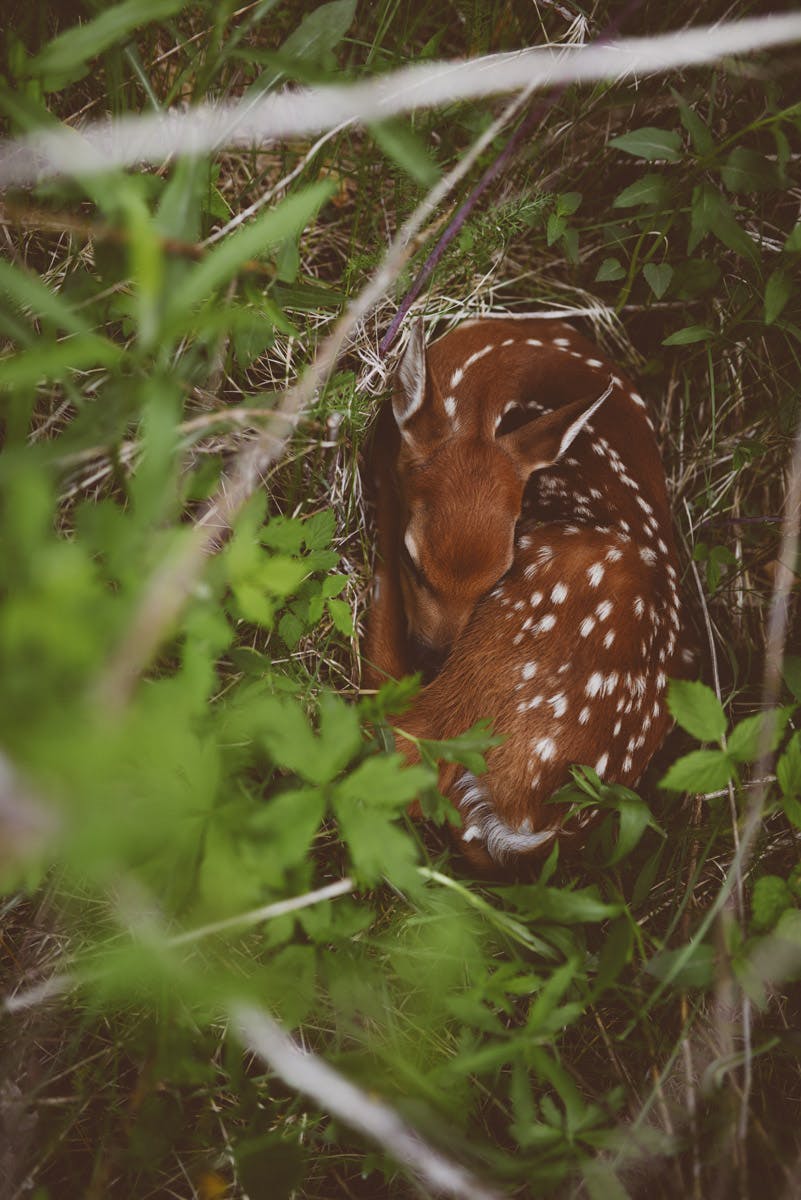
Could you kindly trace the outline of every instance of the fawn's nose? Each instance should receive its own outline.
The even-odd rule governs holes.
[[[410,647],[412,655],[414,668],[422,673],[424,683],[430,683],[439,672],[447,656],[447,647],[436,647],[414,635],[410,640]]]

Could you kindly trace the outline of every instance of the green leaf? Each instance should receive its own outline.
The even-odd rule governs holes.
[[[611,924],[598,961],[598,968],[593,988],[594,996],[598,996],[617,979],[624,968],[632,960],[634,942],[631,918],[625,913]]]
[[[557,213],[560,215],[571,215],[575,213],[580,206],[583,198],[581,192],[569,192],[557,196]]]
[[[288,697],[280,698],[276,696],[263,698],[258,708],[260,737],[276,765],[292,771],[310,783],[323,784],[329,782],[345,767],[361,746],[361,734],[356,710],[332,695],[324,694],[320,704],[320,726],[319,737],[315,736],[298,702]]]
[[[277,1013],[288,1030],[294,1029],[303,1022],[310,1012],[314,1003],[316,983],[316,953],[314,947],[306,945],[289,945],[269,959],[266,969],[260,974],[261,999]]]
[[[782,792],[785,797],[801,797],[801,731],[796,731],[789,740],[784,752],[778,760],[776,769],[777,779]]]
[[[626,272],[619,260],[615,257],[607,257],[602,262],[595,277],[595,281],[600,282],[613,281],[617,281],[625,277]]]
[[[801,703],[801,656],[793,655],[786,655],[782,667],[782,673],[785,683],[795,699]]]
[[[332,619],[334,626],[338,632],[347,637],[353,636],[355,631],[353,621],[353,617],[350,605],[346,601],[338,599],[329,599],[327,602],[327,607]]]
[[[412,178],[424,187],[431,187],[440,177],[441,173],[440,169],[429,153],[425,143],[408,121],[395,120],[373,123],[368,126],[370,132],[384,154],[393,161]]]
[[[739,722],[729,736],[727,749],[730,757],[739,762],[753,762],[759,756],[763,734],[767,733],[766,750],[771,752],[776,749],[783,735],[790,713],[789,709],[775,709],[755,714]]]
[[[185,0],[125,0],[125,2],[111,7],[90,21],[72,27],[49,42],[28,64],[29,73],[36,75],[57,75],[71,72],[85,64],[116,43],[125,39],[136,29],[152,21],[163,21],[177,13],[183,6]]]
[[[691,225],[688,243],[688,254],[692,254],[699,243],[710,232],[726,246],[741,255],[755,261],[759,259],[759,252],[754,242],[737,223],[730,205],[723,195],[710,183],[703,183],[694,188],[691,206]]]
[[[681,758],[671,766],[658,785],[666,790],[702,793],[718,790],[726,787],[735,774],[733,764],[725,752],[718,750],[696,750]]]
[[[662,341],[662,346],[670,346],[692,344],[710,339],[714,337],[714,332],[705,327],[696,325],[687,326],[677,331]]]
[[[326,804],[323,792],[313,788],[299,788],[277,793],[251,817],[249,826],[253,833],[267,838],[270,850],[284,871],[303,862],[325,813]]]
[[[491,747],[503,743],[504,737],[490,733],[491,722],[487,719],[482,719],[464,733],[455,738],[438,741],[429,740],[421,741],[421,747],[431,760],[443,759],[448,762],[457,762],[465,766],[474,774],[482,774],[487,769],[483,758],[484,752]]]
[[[785,307],[793,292],[793,276],[790,271],[785,268],[777,268],[769,277],[766,285],[764,301],[764,320],[766,325],[772,324],[779,316]]]
[[[784,250],[788,252],[797,252],[801,251],[801,222],[798,222],[787,238],[784,245]]]
[[[708,126],[698,114],[676,90],[671,88],[671,92],[677,105],[682,123],[689,134],[696,152],[703,157],[710,155],[714,149],[714,140]]]
[[[614,208],[625,208],[643,205],[666,205],[670,198],[671,191],[668,181],[658,174],[654,173],[648,173],[630,185],[617,195],[612,203]]]
[[[735,147],[728,156],[725,164],[721,169],[721,177],[728,190],[737,193],[748,193],[770,191],[781,187],[781,176],[777,165],[755,151],[742,147]]]
[[[331,0],[331,2],[320,5],[306,15],[282,44],[278,53],[269,57],[276,64],[257,78],[247,91],[245,95],[260,95],[278,82],[285,70],[291,70],[295,64],[319,63],[344,39],[354,19],[357,0]]]
[[[669,287],[673,274],[673,268],[667,263],[659,264],[647,263],[643,268],[643,274],[657,299],[661,299]]]
[[[652,161],[657,160],[665,160],[669,162],[680,162],[681,140],[677,132],[646,126],[612,139],[609,145],[637,157]]]
[[[58,293],[53,291],[35,274],[0,258],[0,295],[6,295],[21,310],[25,312],[29,310],[35,314],[46,319],[56,327],[75,334],[90,333],[90,328],[86,321],[76,313],[71,305]]]
[[[177,320],[227,282],[250,259],[259,255],[291,238],[297,238],[303,229],[332,194],[334,187],[330,182],[316,183],[292,194],[278,207],[256,217],[252,223],[239,228],[213,248],[205,258],[186,277],[169,310],[169,318]]]
[[[719,742],[725,734],[727,724],[725,714],[718,698],[710,688],[699,681],[690,681],[671,679],[669,686],[667,701],[669,711],[680,726],[700,741]]]
[[[674,950],[664,950],[653,958],[646,966],[647,971],[657,978],[678,988],[705,988],[711,986],[715,977],[715,948],[709,944],[697,942]]]
[[[776,923],[784,911],[793,905],[793,897],[787,882],[779,876],[768,874],[757,879],[754,885],[751,901],[751,916],[753,929],[764,931],[771,929]]]
[[[616,865],[632,851],[639,842],[646,828],[659,828],[647,804],[632,792],[629,796],[619,796],[614,800],[619,818],[619,826],[617,840],[613,851],[607,862],[608,866]]]
[[[0,356],[0,390],[34,386],[46,380],[61,380],[71,371],[114,366],[122,357],[124,348],[92,333],[70,337],[55,343],[41,343],[33,350]]]
[[[420,765],[405,767],[403,758],[399,753],[385,755],[374,755],[368,758],[337,785],[337,796],[351,802],[391,810],[401,810],[410,804],[418,795],[420,791],[431,787],[436,781],[436,775],[429,769]]]
[[[552,245],[563,235],[568,225],[565,218],[556,212],[552,212],[548,218],[546,230],[546,238],[548,247]]]

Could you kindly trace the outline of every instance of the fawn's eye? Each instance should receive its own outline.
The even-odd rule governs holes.
[[[401,546],[401,559],[408,571],[419,585],[433,594],[434,590],[422,569],[413,558],[409,551],[405,539]]]

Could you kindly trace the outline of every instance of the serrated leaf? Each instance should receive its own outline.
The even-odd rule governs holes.
[[[761,745],[763,734],[768,735],[764,749],[771,752],[776,749],[783,735],[790,713],[788,709],[774,709],[752,715],[739,722],[729,736],[727,749],[730,757],[739,762],[754,762],[762,749]]]
[[[710,339],[714,337],[714,332],[705,327],[696,325],[687,326],[677,331],[662,341],[662,346],[670,346],[692,344]]]
[[[676,132],[654,127],[646,126],[612,139],[609,145],[634,156],[651,161],[664,160],[671,162],[680,162],[681,140]]]
[[[300,788],[278,793],[253,815],[248,825],[254,835],[268,838],[270,850],[281,864],[282,870],[288,869],[303,861],[325,813],[326,804],[323,792],[317,789]]]
[[[755,151],[742,147],[735,147],[728,156],[725,164],[721,169],[721,177],[726,187],[731,191],[737,193],[748,193],[768,191],[781,187],[781,178],[777,165]]]
[[[631,853],[638,844],[647,827],[660,829],[644,800],[633,794],[616,798],[615,803],[619,820],[619,825],[615,847],[607,862],[609,866],[616,865]]]
[[[764,301],[764,320],[766,325],[772,324],[779,316],[785,307],[792,294],[793,288],[793,278],[790,272],[783,268],[777,268],[769,277],[766,285]]]
[[[754,885],[751,901],[751,911],[752,925],[756,930],[765,931],[772,928],[785,910],[792,906],[793,900],[792,894],[785,880],[776,875],[768,874],[757,879]]]
[[[625,208],[643,205],[661,205],[667,203],[671,193],[670,187],[667,180],[655,173],[648,173],[630,185],[617,195],[613,201],[613,208]]]
[[[279,634],[289,650],[294,650],[297,646],[305,630],[304,624],[296,614],[289,612],[283,615],[279,621],[278,630]]]
[[[607,257],[602,262],[595,277],[595,281],[600,282],[613,281],[617,281],[625,277],[625,271],[618,258],[612,257]]]
[[[440,179],[441,172],[439,167],[429,154],[426,144],[413,128],[409,122],[397,119],[368,125],[370,132],[383,153],[423,187],[430,187]]]
[[[400,810],[409,805],[418,795],[420,791],[431,787],[436,781],[436,776],[429,768],[419,765],[405,767],[403,758],[399,753],[370,756],[336,786],[338,797],[370,806],[392,810]]]
[[[338,599],[328,599],[327,604],[328,610],[331,616],[333,624],[337,631],[347,637],[354,635],[353,615],[350,606],[346,601]]]
[[[700,741],[719,742],[725,734],[727,722],[724,711],[715,693],[707,686],[701,682],[672,679],[669,685],[667,704],[670,712],[680,726]]]
[[[286,1029],[291,1030],[301,1024],[308,1015],[314,1003],[316,984],[316,953],[314,947],[306,945],[289,945],[270,958],[266,970],[262,973],[261,980],[264,991],[263,1000],[281,1019]]]
[[[665,294],[673,276],[673,268],[667,263],[659,264],[647,263],[643,268],[643,274],[656,298],[660,299]]]
[[[672,765],[660,781],[659,786],[666,790],[702,793],[723,789],[735,776],[734,766],[726,753],[719,750],[696,750],[681,758]]]
[[[325,509],[309,517],[304,523],[304,540],[308,550],[322,550],[328,548],[335,533],[336,519],[332,509]]]
[[[321,594],[326,598],[332,598],[338,596],[347,584],[348,580],[348,576],[340,574],[330,574],[321,582]]]

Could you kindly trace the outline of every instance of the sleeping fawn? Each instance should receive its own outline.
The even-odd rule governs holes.
[[[491,869],[541,855],[560,832],[545,802],[569,777],[570,764],[588,764],[605,780],[635,785],[671,724],[664,700],[669,676],[685,674],[689,653],[683,640],[676,556],[664,473],[644,401],[618,368],[570,326],[540,320],[488,319],[468,321],[426,349],[421,322],[414,327],[396,376],[393,397],[380,416],[372,464],[376,487],[379,556],[365,647],[370,683],[422,669],[429,680],[398,727],[417,738],[444,739],[457,735],[485,716],[505,741],[487,753],[487,774],[477,777],[458,764],[443,764],[438,785],[461,812],[460,847],[475,868]],[[416,757],[414,742],[400,736],[398,746],[411,761]]]

